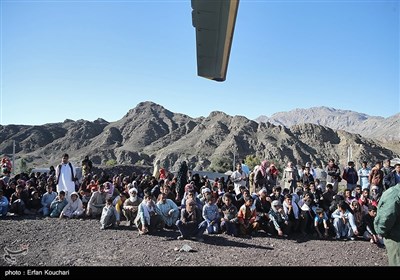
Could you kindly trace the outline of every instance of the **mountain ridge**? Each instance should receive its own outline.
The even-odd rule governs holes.
[[[347,149],[351,144],[353,151],[353,159],[358,161],[365,160],[372,161],[399,156],[397,151],[386,147],[377,141],[344,131],[310,123],[294,125],[290,128],[271,123],[257,122],[240,115],[232,116],[220,111],[211,112],[207,117],[193,118],[187,115],[170,111],[158,104],[146,100],[130,110],[121,119],[114,122],[108,122],[100,118],[92,122],[83,120],[67,120],[61,123],[51,123],[40,126],[14,125],[0,126],[0,150],[7,154],[12,153],[12,140],[16,141],[17,158],[25,160],[30,167],[58,164],[63,153],[69,153],[72,162],[78,165],[85,155],[89,156],[96,165],[106,165],[110,160],[118,164],[144,165],[151,166],[155,159],[159,159],[164,167],[176,170],[182,160],[186,160],[191,169],[202,170],[212,169],[218,161],[232,162],[233,158],[240,159],[252,154],[260,159],[268,159],[282,166],[291,161],[300,164],[310,161],[322,166],[331,158],[335,158],[344,165],[347,159]]]
[[[306,109],[301,109],[299,108],[284,112],[279,112],[275,113],[270,117],[262,115],[255,119],[258,122],[270,122],[279,125],[290,127],[297,124],[304,123],[311,123],[326,126],[336,130],[341,129],[352,133],[356,133],[366,137],[382,141],[396,141],[400,140],[400,113],[387,117],[373,116],[349,110],[337,109],[331,107],[322,106],[318,107],[313,107]]]

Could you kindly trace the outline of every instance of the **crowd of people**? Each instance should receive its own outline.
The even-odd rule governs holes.
[[[170,173],[156,161],[153,174],[93,174],[91,162],[87,156],[82,163],[84,176],[81,182],[77,180],[74,166],[70,163],[68,154],[64,154],[60,164],[48,173],[19,174],[11,178],[9,169],[3,169],[3,175],[0,181],[0,215],[40,215],[58,218],[88,218],[99,219],[101,229],[105,229],[120,226],[121,222],[142,234],[151,234],[157,231],[167,229],[177,231],[177,239],[191,239],[202,241],[205,231],[209,235],[223,233],[234,236],[257,236],[261,230],[269,235],[284,238],[295,235],[342,240],[364,239],[383,247],[385,243],[380,232],[384,233],[390,216],[379,220],[384,224],[380,224],[375,221],[381,194],[393,188],[400,188],[400,163],[391,168],[390,161],[378,162],[370,169],[366,161],[358,171],[351,160],[342,172],[334,159],[330,159],[325,169],[317,174],[311,163],[306,163],[299,169],[291,162],[280,172],[271,161],[264,160],[251,171],[244,162],[236,164],[236,169],[230,176],[217,178],[211,180],[189,170],[185,161],[181,163],[177,174]],[[342,180],[346,180],[346,189],[340,192],[339,185]],[[399,212],[395,212],[394,219]]]

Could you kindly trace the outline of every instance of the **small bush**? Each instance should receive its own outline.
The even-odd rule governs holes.
[[[212,172],[216,172],[223,173],[227,171],[232,169],[232,160],[228,158],[219,157],[214,159],[211,162],[210,169]]]
[[[118,162],[114,159],[111,159],[106,161],[106,166],[107,166],[111,167],[116,165],[117,163]]]

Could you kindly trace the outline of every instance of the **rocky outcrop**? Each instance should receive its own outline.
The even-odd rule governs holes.
[[[352,147],[353,160],[360,161],[365,159],[371,162],[397,156],[396,152],[383,146],[376,141],[341,130],[334,130],[328,127],[310,123],[293,125],[289,128],[284,126],[250,120],[242,116],[230,116],[222,112],[212,112],[208,117],[192,118],[186,115],[171,112],[159,105],[151,102],[142,102],[116,122],[109,123],[101,119],[91,122],[83,120],[73,121],[68,119],[62,123],[46,124],[42,126],[9,125],[0,127],[0,146],[4,154],[12,153],[12,141],[15,140],[17,145],[17,159],[25,158],[30,167],[54,165],[59,162],[63,152],[69,153],[72,162],[79,164],[85,155],[89,155],[95,164],[102,166],[120,164],[151,166],[155,159],[160,159],[164,167],[177,171],[180,161],[186,160],[192,169],[207,170],[214,160],[221,158],[232,159],[243,158],[248,155],[254,155],[261,159],[265,158],[282,165],[290,160],[300,164],[311,160],[317,165],[325,165],[329,158],[334,158],[343,164],[347,159],[348,146]]]

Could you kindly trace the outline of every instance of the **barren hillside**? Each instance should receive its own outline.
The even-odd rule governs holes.
[[[69,152],[72,162],[77,164],[88,154],[96,166],[112,162],[116,164],[151,165],[155,159],[160,159],[163,166],[176,170],[182,160],[187,160],[191,169],[207,170],[213,162],[222,158],[229,160],[243,158],[248,155],[256,155],[259,159],[266,158],[282,165],[290,160],[300,164],[311,160],[317,165],[323,165],[332,157],[344,164],[347,160],[347,147],[352,146],[353,160],[359,161],[364,160],[372,161],[398,156],[395,144],[386,148],[377,141],[341,130],[334,130],[328,127],[311,123],[294,125],[290,128],[262,122],[258,123],[241,116],[230,116],[222,112],[212,112],[208,117],[192,118],[186,115],[172,112],[157,104],[150,102],[142,102],[132,109],[120,120],[110,123],[100,118],[93,122],[82,120],[75,121],[67,120],[61,123],[47,124],[40,126],[9,125],[0,127],[0,150],[5,154],[11,155],[13,139],[16,143],[17,160],[16,165],[18,167],[22,159],[27,163],[28,168],[53,165],[59,162],[62,153]]]

